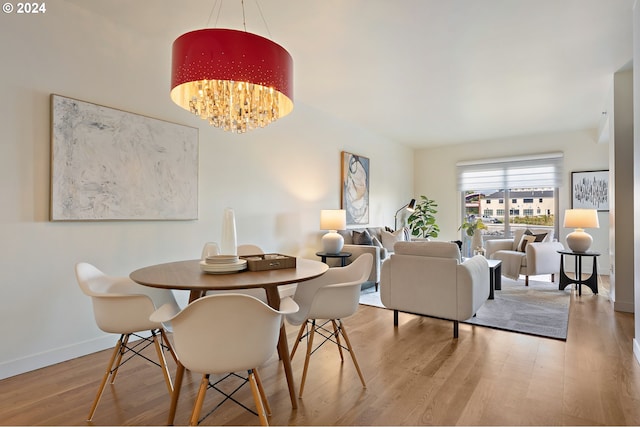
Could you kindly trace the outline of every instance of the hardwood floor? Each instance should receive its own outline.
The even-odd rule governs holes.
[[[393,311],[361,305],[356,315],[344,320],[367,382],[367,388],[363,389],[350,359],[341,364],[336,348],[324,347],[313,355],[303,397],[297,410],[292,410],[282,367],[275,355],[260,371],[273,413],[269,420],[273,425],[640,425],[640,366],[632,355],[633,314],[615,313],[605,291],[596,297],[585,291],[581,298],[572,293],[568,337],[566,342],[460,324],[460,339],[452,340],[452,324],[446,321],[401,314],[399,328],[393,328]],[[143,361],[131,362],[121,370],[115,385],[108,385],[92,424],[85,421],[110,352],[106,351],[0,381],[0,425],[162,425],[166,423],[169,399],[160,370]],[[259,418],[228,402],[204,421],[203,425],[257,425]],[[186,373],[175,424],[187,424],[199,380],[198,374]],[[293,361],[294,374],[299,382],[305,353],[300,350]],[[238,396],[249,406],[253,406],[250,389],[247,385]],[[202,414],[218,399],[210,389]],[[297,328],[287,328],[291,347]]]

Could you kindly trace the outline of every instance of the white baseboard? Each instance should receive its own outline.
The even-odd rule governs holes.
[[[634,303],[632,302],[614,301],[614,310],[617,311],[621,312],[634,313]]]
[[[18,359],[0,363],[0,380],[49,366],[89,354],[109,348],[113,347],[118,339],[117,335],[110,334],[90,340],[64,347],[32,355]]]
[[[633,352],[636,360],[640,365],[640,343],[634,337],[633,342]]]

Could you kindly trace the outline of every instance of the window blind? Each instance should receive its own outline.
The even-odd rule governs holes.
[[[537,187],[535,188],[556,188],[562,186],[563,179],[563,153],[549,153],[545,154],[459,162],[456,165],[459,191],[477,190],[493,190]]]

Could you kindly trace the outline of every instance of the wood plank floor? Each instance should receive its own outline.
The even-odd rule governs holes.
[[[566,342],[460,324],[460,339],[453,340],[451,322],[401,314],[399,328],[393,328],[393,311],[363,306],[345,322],[367,382],[367,388],[363,390],[350,359],[342,365],[334,347],[323,348],[313,355],[304,395],[296,411],[291,408],[283,371],[275,356],[260,370],[273,412],[269,422],[274,425],[640,425],[640,366],[632,356],[633,315],[614,312],[605,292],[595,297],[587,291],[579,298],[572,291],[568,338]],[[145,362],[131,362],[122,369],[114,386],[108,385],[92,423],[84,421],[110,353],[105,351],[0,381],[0,425],[162,425],[166,423],[169,397],[159,370]],[[258,418],[231,403],[227,403],[205,420],[202,425],[252,425],[258,423]],[[187,372],[175,424],[187,424],[199,379],[198,375]],[[293,361],[294,376],[300,381],[305,350],[303,345]],[[246,386],[238,396],[252,407],[250,390]],[[215,392],[209,390],[203,413],[216,401]],[[295,338],[296,328],[288,328],[290,346]]]

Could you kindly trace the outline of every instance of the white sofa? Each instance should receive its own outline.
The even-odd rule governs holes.
[[[395,244],[395,252],[383,264],[381,270],[380,295],[383,306],[394,310],[394,326],[398,324],[398,311],[450,320],[454,321],[454,338],[458,338],[458,322],[471,318],[489,297],[489,267],[486,259],[479,255],[462,262],[458,245],[450,242],[430,241],[432,242],[400,242]]]
[[[485,254],[488,259],[498,259],[502,261],[501,269],[502,275],[518,281],[519,275],[525,275],[525,286],[529,285],[529,276],[551,274],[551,282],[555,281],[555,274],[560,272],[560,257],[559,250],[564,250],[564,246],[560,242],[554,241],[554,232],[544,229],[529,229],[533,235],[547,234],[541,242],[529,242],[524,247],[524,251],[519,250],[518,246],[522,243],[522,237],[525,233],[526,229],[517,229],[513,239],[492,239],[485,241]]]

